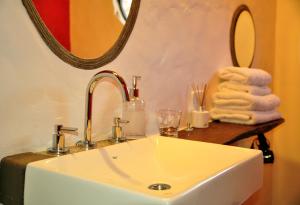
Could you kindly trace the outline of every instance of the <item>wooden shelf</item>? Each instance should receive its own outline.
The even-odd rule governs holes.
[[[265,123],[254,125],[242,125],[230,123],[226,123],[220,122],[215,121],[210,124],[208,128],[194,128],[194,130],[189,132],[184,130],[179,131],[179,138],[191,140],[208,142],[212,143],[223,144],[231,144],[239,140],[243,139],[270,131],[284,122],[283,118],[276,120]]]

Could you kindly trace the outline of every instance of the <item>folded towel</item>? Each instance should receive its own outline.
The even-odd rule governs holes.
[[[227,81],[220,83],[218,86],[218,90],[221,91],[226,91],[224,92],[231,91],[237,91],[247,93],[254,95],[258,95],[261,96],[271,94],[271,90],[269,87],[265,86],[261,86],[247,85],[233,82],[229,81]]]
[[[228,122],[232,123],[243,124],[252,125],[266,122],[274,120],[281,118],[281,114],[275,110],[267,111],[264,112],[260,111],[240,111],[236,110],[224,109],[213,108],[210,112],[212,119],[219,120],[223,122]]]
[[[240,67],[226,67],[219,70],[219,77],[224,80],[228,80],[241,83],[244,84],[262,86],[264,86],[270,83],[272,79],[271,75],[265,71],[260,69]]]
[[[233,91],[227,92],[216,92],[213,96],[213,102],[216,108],[223,108],[237,110],[244,110],[261,111],[265,111],[272,110],[279,106],[280,104],[280,100],[276,95],[272,94],[267,95],[263,96],[257,96],[246,93]]]

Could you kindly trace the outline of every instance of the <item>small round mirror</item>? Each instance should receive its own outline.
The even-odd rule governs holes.
[[[234,14],[231,27],[230,38],[230,42],[232,61],[234,66],[243,67],[251,67],[253,60],[255,48],[255,28],[253,20],[251,13],[249,9],[246,5],[243,5],[238,8]]]

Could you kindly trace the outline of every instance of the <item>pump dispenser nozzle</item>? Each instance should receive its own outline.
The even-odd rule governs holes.
[[[123,107],[123,118],[129,121],[129,123],[124,126],[124,130],[125,136],[132,139],[136,139],[145,136],[145,105],[144,101],[140,98],[139,94],[139,90],[137,85],[137,81],[141,79],[141,76],[137,76],[135,75],[133,76],[132,77],[132,88],[130,88],[130,101],[126,102],[124,102]]]
[[[139,97],[139,89],[137,89],[137,81],[140,80],[141,80],[141,76],[132,76],[132,88],[130,90],[130,96],[131,98],[135,97]]]

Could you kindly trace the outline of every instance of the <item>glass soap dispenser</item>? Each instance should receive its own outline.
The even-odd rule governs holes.
[[[135,139],[140,138],[145,136],[145,104],[143,100],[139,98],[139,90],[137,87],[137,81],[141,79],[141,76],[133,76],[132,79],[132,87],[129,92],[130,98],[129,102],[124,102],[123,107],[123,119],[129,121],[124,127],[124,133],[127,138],[131,139]]]

